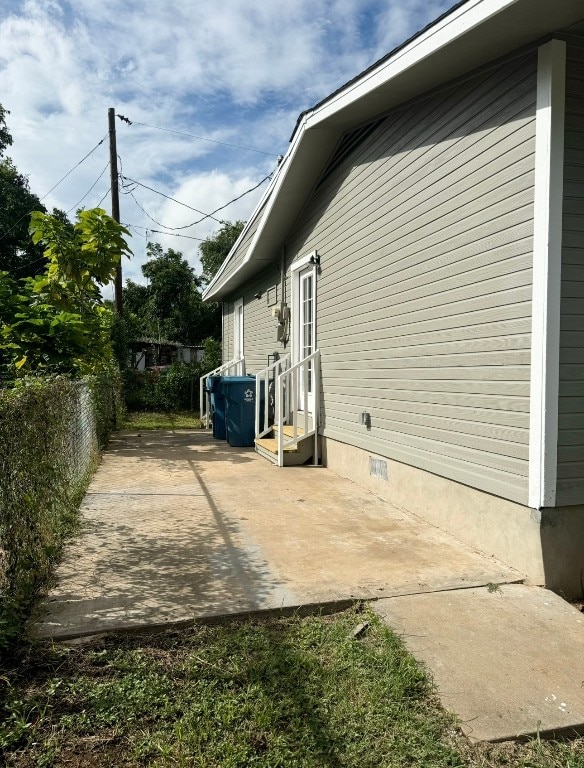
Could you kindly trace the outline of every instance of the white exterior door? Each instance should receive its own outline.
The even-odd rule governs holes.
[[[316,349],[316,268],[311,263],[308,267],[298,270],[295,275],[296,299],[294,307],[295,320],[294,324],[295,334],[294,353],[295,362],[299,362],[312,354]],[[314,413],[314,362],[312,362],[308,369],[306,378],[300,373],[298,383],[298,408],[303,411],[307,402],[309,413]],[[307,397],[305,399],[305,389]]]
[[[243,298],[242,298],[234,302],[234,346],[233,359],[241,359],[244,355],[244,307]]]

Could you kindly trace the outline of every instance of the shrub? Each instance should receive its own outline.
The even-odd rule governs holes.
[[[46,582],[64,537],[74,526],[78,504],[98,457],[100,447],[121,415],[117,405],[121,397],[112,393],[118,388],[105,374],[83,382],[63,377],[21,379],[13,388],[0,389],[0,653],[7,651],[19,636],[34,600]]]
[[[188,410],[196,409],[198,402],[198,388],[202,367],[202,363],[175,363],[165,370],[155,369],[143,371],[128,370],[123,373],[125,402],[128,410],[142,410],[165,411]]]
[[[122,374],[123,378],[125,405],[129,410],[160,411],[198,410],[199,382],[201,376],[219,366],[222,360],[221,343],[212,338],[204,340],[204,358],[203,362],[175,363],[165,369],[155,369],[140,371],[133,369],[125,369]]]

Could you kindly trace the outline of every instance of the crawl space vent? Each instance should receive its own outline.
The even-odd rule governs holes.
[[[387,461],[382,459],[375,458],[370,456],[369,459],[370,471],[370,475],[388,481],[388,472]]]

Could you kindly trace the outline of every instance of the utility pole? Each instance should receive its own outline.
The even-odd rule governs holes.
[[[108,113],[109,135],[110,159],[111,193],[112,218],[119,223],[120,219],[118,176],[117,154],[115,120],[115,108],[109,108]],[[121,258],[120,263],[117,268],[115,279],[115,309],[117,314],[121,316],[123,312],[122,285],[122,275]]]

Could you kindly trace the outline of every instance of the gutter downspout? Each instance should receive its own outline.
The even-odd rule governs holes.
[[[281,267],[281,289],[282,303],[286,303],[285,288],[286,266],[286,246],[282,244]]]

